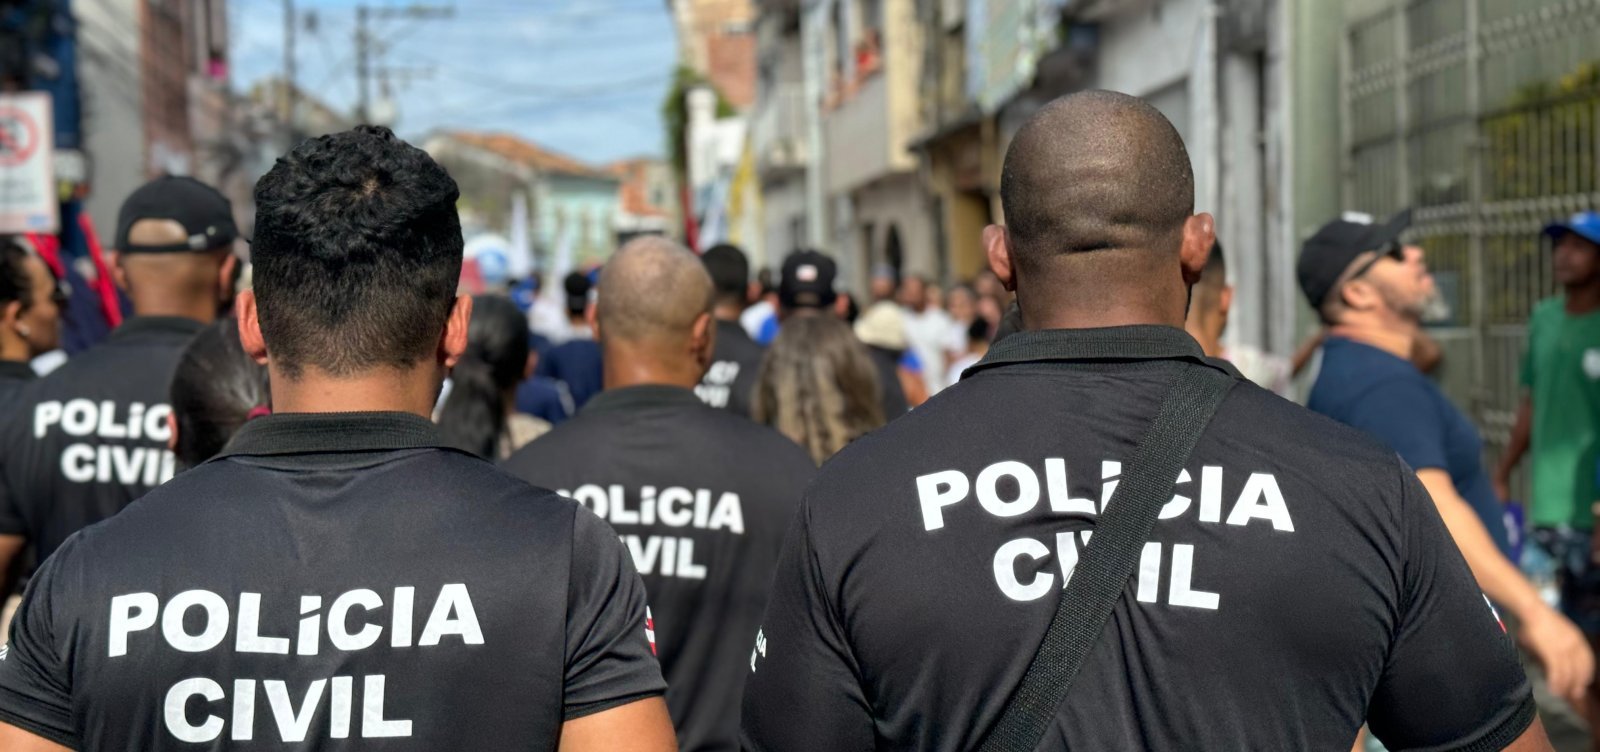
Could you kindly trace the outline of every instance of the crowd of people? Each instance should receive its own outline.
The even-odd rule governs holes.
[[[1337,218],[1304,243],[1298,283],[1325,326],[1293,362],[1257,362],[1222,347],[1232,293],[1211,216],[1195,212],[1189,154],[1169,122],[1140,99],[1088,91],[1047,104],[1016,134],[1003,164],[1005,224],[984,230],[988,271],[948,288],[892,268],[874,269],[863,296],[840,290],[832,257],[802,248],[760,271],[732,244],[695,252],[662,237],[627,242],[602,265],[496,294],[460,295],[462,244],[455,183],[435,161],[382,128],[366,126],[300,143],[258,183],[248,266],[228,200],[192,178],[159,177],[126,199],[108,269],[125,322],[42,377],[31,364],[59,348],[77,296],[101,293],[68,280],[46,250],[9,238],[0,249],[0,582],[16,594],[0,661],[0,749],[222,749],[269,741],[304,749],[820,750],[1347,749],[1364,727],[1391,748],[1547,750],[1548,743],[1502,611],[1554,694],[1600,723],[1592,642],[1600,632],[1600,583],[1592,541],[1600,499],[1600,214],[1585,213],[1547,227],[1560,294],[1532,312],[1525,401],[1507,456],[1488,468],[1477,428],[1426,375],[1440,358],[1420,323],[1434,290],[1422,248],[1403,242],[1411,219]],[[1503,507],[1522,458],[1532,460],[1529,533],[1561,566],[1554,604],[1520,571]],[[1322,361],[1305,409],[1277,394],[1315,350]]]

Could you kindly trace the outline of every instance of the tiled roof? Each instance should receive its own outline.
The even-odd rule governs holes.
[[[462,143],[489,151],[545,172],[586,177],[606,178],[614,176],[607,171],[589,165],[575,158],[552,151],[510,134],[464,132],[459,131],[445,134],[450,138]]]

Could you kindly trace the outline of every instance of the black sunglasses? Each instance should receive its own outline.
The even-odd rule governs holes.
[[[1405,247],[1398,241],[1391,241],[1378,249],[1378,254],[1361,265],[1348,277],[1346,281],[1353,281],[1365,275],[1380,261],[1385,258],[1389,258],[1399,262],[1405,262]]]

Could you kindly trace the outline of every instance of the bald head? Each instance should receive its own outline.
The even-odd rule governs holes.
[[[1106,91],[1087,91],[1058,99],[1045,106],[1022,126],[1007,151],[1000,185],[1006,225],[984,230],[991,268],[1017,296],[1026,328],[1068,328],[1148,323],[1182,326],[1190,285],[1198,280],[1214,238],[1214,224],[1208,214],[1194,215],[1194,180],[1186,148],[1170,122],[1149,104],[1132,96]]]
[[[183,316],[208,322],[231,304],[234,275],[238,263],[228,247],[201,251],[180,251],[157,253],[118,253],[114,273],[117,283],[127,293],[137,316]],[[134,246],[180,246],[187,242],[188,234],[178,222],[165,219],[144,219],[131,224],[127,241]]]
[[[596,314],[603,340],[672,346],[690,339],[697,320],[711,311],[715,287],[697,256],[679,244],[660,237],[643,237],[629,242],[616,252],[605,265],[600,277]]]
[[[1193,213],[1194,180],[1186,148],[1172,124],[1152,106],[1138,98],[1108,91],[1087,91],[1056,99],[1033,116],[1017,133],[1006,154],[1000,188],[1010,240],[1023,274],[1060,255],[1111,249],[1136,249],[1177,253],[1185,220]]]

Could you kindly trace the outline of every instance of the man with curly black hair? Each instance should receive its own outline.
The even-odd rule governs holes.
[[[446,374],[465,351],[472,300],[455,294],[463,254],[455,183],[439,165],[383,128],[366,126],[300,143],[256,185],[255,290],[241,294],[238,309],[243,350],[269,368],[273,414],[248,421],[221,455],[149,494],[121,514],[76,536],[39,569],[0,656],[0,749],[174,750],[262,741],[297,748],[455,749],[670,750],[674,745],[640,579],[614,531],[577,504],[504,475],[479,458],[446,447],[428,418]]]

